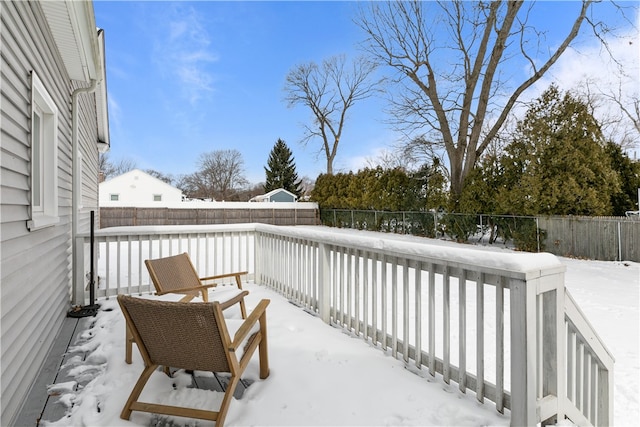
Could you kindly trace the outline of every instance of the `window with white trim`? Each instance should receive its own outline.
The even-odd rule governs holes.
[[[30,231],[53,225],[59,222],[58,209],[58,110],[50,95],[36,73],[32,70],[31,75],[31,186],[31,219],[26,223]]]
[[[156,202],[162,201],[162,195],[160,194],[154,194],[153,197],[153,201]]]
[[[119,194],[110,194],[110,200],[113,201],[119,201]]]

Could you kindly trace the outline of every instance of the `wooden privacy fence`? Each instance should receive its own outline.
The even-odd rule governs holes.
[[[143,263],[145,259],[189,252],[198,271],[205,275],[223,271],[249,270],[249,278],[280,293],[328,323],[342,328],[428,375],[437,376],[447,384],[455,382],[462,393],[474,393],[479,402],[492,401],[499,412],[510,411],[511,425],[531,425],[568,419],[579,425],[611,425],[613,417],[613,358],[564,286],[564,266],[552,254],[509,253],[478,250],[468,246],[452,246],[387,234],[323,228],[284,227],[262,224],[122,227],[98,230],[95,234],[98,297],[151,292],[153,288]],[[86,277],[91,261],[83,257],[90,243],[90,235],[79,235],[76,241],[79,267],[74,273],[73,304],[87,304]]]
[[[557,255],[609,261],[629,261],[640,262],[640,218],[610,217],[556,216],[558,217],[538,217],[539,228],[546,231],[546,250]]]
[[[276,225],[317,225],[319,221],[317,206],[313,204],[306,205],[301,203],[293,208],[284,208],[276,207],[271,203],[252,203],[247,207],[233,207],[229,208],[221,206],[205,208],[131,207],[100,207],[100,228],[127,226],[170,225],[234,224],[249,223],[262,223]]]

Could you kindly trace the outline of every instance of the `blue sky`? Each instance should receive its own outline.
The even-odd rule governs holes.
[[[244,2],[197,1],[193,2],[94,1],[97,25],[105,30],[111,145],[110,160],[130,159],[141,169],[152,169],[175,175],[193,173],[196,169],[199,155],[212,150],[238,149],[244,158],[246,179],[254,183],[262,181],[269,153],[278,138],[284,139],[294,155],[299,176],[314,178],[326,169],[326,161],[319,151],[320,143],[302,146],[303,124],[309,122],[310,113],[302,107],[287,108],[283,88],[287,72],[298,64],[310,61],[319,62],[333,55],[344,54],[352,58],[361,53],[356,46],[365,36],[352,20],[359,5],[355,2],[263,1]],[[373,98],[357,103],[350,112],[334,167],[336,171],[356,170],[400,138],[385,123],[384,98]],[[576,80],[576,62],[584,74],[584,52],[597,47],[584,41],[581,53],[570,62],[562,64],[540,86],[539,93],[552,81]],[[550,27],[561,26],[565,8],[576,8],[576,3],[544,2],[545,19]],[[639,42],[630,56],[637,57]],[[596,73],[603,68],[593,64]]]

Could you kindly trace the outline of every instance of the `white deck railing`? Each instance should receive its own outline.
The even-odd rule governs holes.
[[[201,275],[243,270],[250,271],[250,278],[281,293],[291,300],[317,314],[326,322],[342,328],[432,376],[440,376],[445,383],[455,382],[461,392],[472,391],[480,402],[492,401],[500,413],[510,409],[512,425],[528,425],[567,418],[580,425],[611,425],[613,418],[613,358],[564,287],[564,267],[553,255],[488,251],[419,238],[412,240],[391,235],[316,227],[282,227],[258,224],[228,226],[200,226],[124,227],[100,230],[95,234],[97,285],[96,297],[151,292],[152,288],[143,260],[188,251]],[[88,254],[89,236],[80,236],[77,242],[81,268],[76,270],[74,304],[87,304],[86,277],[91,262],[83,255]]]

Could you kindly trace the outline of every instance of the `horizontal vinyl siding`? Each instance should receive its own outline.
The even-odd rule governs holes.
[[[0,220],[1,266],[0,270],[2,353],[1,400],[2,412],[0,425],[10,425],[17,413],[59,329],[70,303],[71,265],[71,122],[70,101],[71,85],[38,2],[4,2],[0,4],[0,35],[3,48],[1,54],[2,85],[0,89],[0,104],[2,108],[2,143],[0,164],[2,203]],[[60,221],[58,225],[30,232],[25,225],[29,218],[30,148],[30,70],[35,70],[57,106],[59,115],[58,130],[58,201]]]

